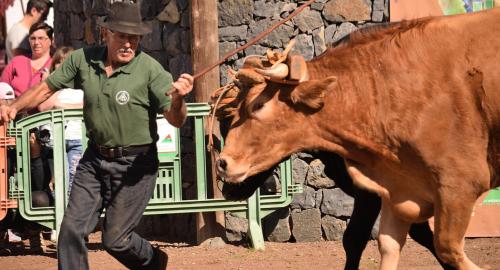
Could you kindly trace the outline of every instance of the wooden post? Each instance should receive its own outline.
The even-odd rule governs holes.
[[[192,54],[193,73],[195,74],[210,65],[217,62],[219,58],[218,27],[218,23],[217,0],[191,0],[191,20]],[[224,233],[225,221],[223,212],[214,213],[197,213],[197,240],[198,244],[212,237],[220,236]],[[194,82],[194,93],[196,102],[208,102],[211,92],[219,87],[220,83],[219,69],[215,68]],[[210,161],[211,171],[212,183],[207,183],[207,187],[213,189],[214,198],[223,197],[216,185],[214,160]],[[208,121],[205,121],[205,135],[209,133]]]

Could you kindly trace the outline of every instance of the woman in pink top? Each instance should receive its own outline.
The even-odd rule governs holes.
[[[11,62],[7,65],[2,74],[0,81],[10,84],[14,90],[15,96],[18,97],[28,89],[42,81],[43,73],[48,72],[51,62],[51,58],[50,51],[52,46],[53,32],[53,28],[46,23],[40,22],[41,23],[36,23],[30,28],[28,37],[31,49],[31,57],[20,55],[13,58]]]
[[[0,82],[8,83],[14,90],[15,97],[17,98],[33,86],[41,82],[44,77],[44,73],[48,73],[51,63],[51,58],[50,51],[52,46],[53,30],[48,24],[42,22],[36,23],[30,28],[28,38],[31,49],[31,58],[21,55],[14,57],[10,63],[5,68],[1,77]],[[31,195],[33,199],[33,207],[44,207],[48,206],[49,196],[47,195],[48,183],[45,179],[45,170],[43,162],[41,146],[34,133],[30,133],[30,155],[31,185]],[[41,237],[41,227],[27,221],[25,230],[29,239],[31,252],[42,253],[44,249],[43,241]],[[45,205],[37,204],[39,198]]]

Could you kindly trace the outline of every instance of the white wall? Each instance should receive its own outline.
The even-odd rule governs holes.
[[[6,27],[7,31],[9,30],[11,26],[22,19],[23,15],[23,6],[25,10],[26,9],[26,5],[28,1],[29,0],[14,0],[14,2],[13,6],[9,6],[6,11],[6,15],[5,17],[6,23]],[[52,26],[53,26],[53,8],[51,8],[47,19],[47,23]]]

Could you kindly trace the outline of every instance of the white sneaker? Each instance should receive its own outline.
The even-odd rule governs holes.
[[[17,235],[13,233],[11,229],[8,229],[7,234],[8,232],[8,241],[11,242],[20,242],[22,241],[21,237],[20,237]]]

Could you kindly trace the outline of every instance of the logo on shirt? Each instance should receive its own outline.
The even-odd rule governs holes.
[[[124,90],[121,91],[120,91],[116,94],[115,98],[118,104],[123,105],[127,104],[129,102],[130,98],[130,96],[128,92]]]

